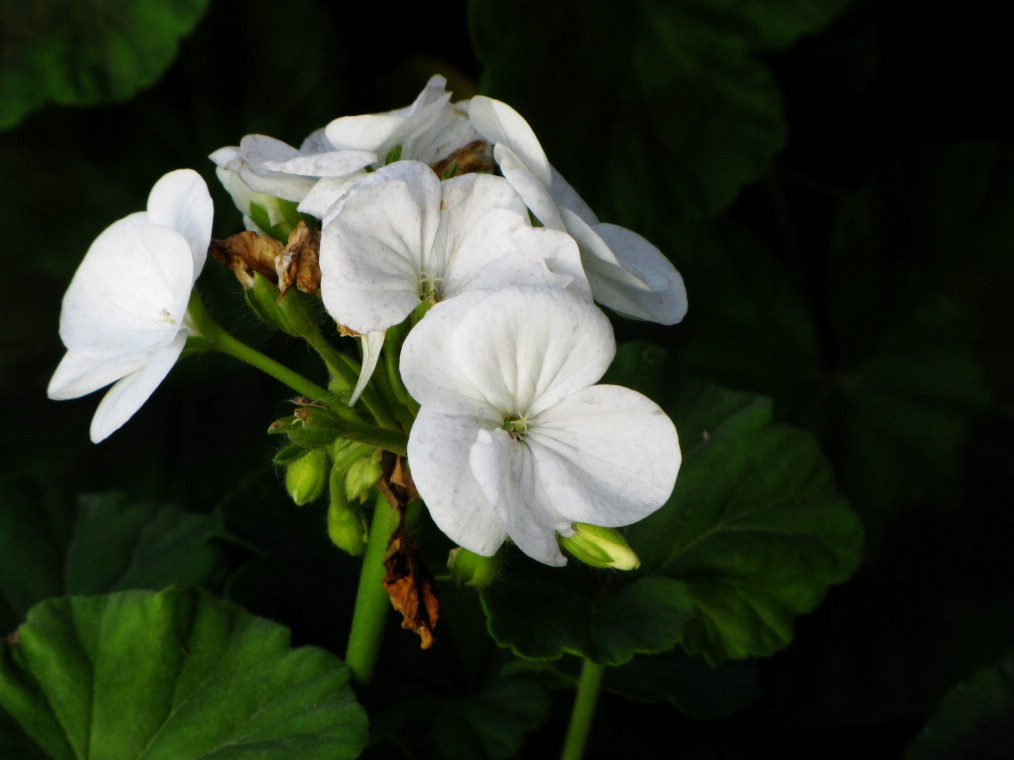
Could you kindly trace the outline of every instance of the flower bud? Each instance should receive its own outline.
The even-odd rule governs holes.
[[[348,467],[345,477],[345,492],[348,500],[363,502],[368,498],[369,491],[377,482],[383,474],[380,458],[380,450],[376,449],[370,456],[357,459]]]
[[[480,589],[490,585],[499,571],[500,563],[499,555],[488,557],[479,555],[464,548],[458,547],[450,551],[448,558],[448,567],[457,583]]]
[[[622,570],[633,570],[640,566],[639,558],[630,547],[621,533],[614,529],[577,522],[573,524],[574,534],[568,537],[558,536],[558,541],[562,549],[579,561],[592,567]]]
[[[340,499],[332,499],[328,512],[327,519],[328,534],[332,542],[339,548],[353,556],[361,555],[365,550],[368,538],[368,529],[365,516],[358,506],[348,504]]]
[[[302,506],[317,499],[322,495],[327,484],[330,472],[330,463],[328,455],[324,449],[312,449],[305,454],[288,465],[285,476],[286,488],[290,496],[297,505]]]

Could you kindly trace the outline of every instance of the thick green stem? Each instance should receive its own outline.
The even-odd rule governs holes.
[[[384,561],[389,541],[399,522],[399,513],[390,507],[385,497],[379,496],[375,506],[361,572],[345,660],[356,682],[364,685],[371,681],[375,669],[385,622],[392,607],[383,582],[386,572]]]
[[[605,667],[585,658],[583,664],[577,687],[574,705],[562,754],[560,760],[578,760],[582,758],[592,723]]]

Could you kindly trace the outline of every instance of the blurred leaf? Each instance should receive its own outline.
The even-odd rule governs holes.
[[[699,719],[715,719],[727,717],[750,707],[760,699],[761,694],[756,665],[752,663],[731,662],[716,666],[709,665],[702,658],[689,656],[677,649],[658,655],[639,655],[622,667],[608,669],[605,674],[604,688],[632,700],[648,702],[665,701],[686,714]]]
[[[288,630],[197,590],[173,589],[161,592],[123,592],[104,596],[52,599],[33,608],[14,639],[9,639],[0,662],[0,707],[52,758],[183,758],[315,757],[353,758],[366,742],[366,718],[348,685],[349,672],[340,660],[316,648],[290,649]]]
[[[679,426],[685,408],[690,419],[710,409],[701,402],[711,396],[717,416],[712,417],[700,439],[683,436],[684,461],[673,496],[665,507],[629,529],[628,539],[642,558],[642,572],[684,581],[697,613],[688,624],[682,644],[689,653],[702,654],[710,662],[773,654],[791,642],[795,617],[815,610],[829,586],[846,580],[858,566],[863,532],[858,520],[835,488],[830,469],[810,435],[773,421],[769,400],[697,387],[681,394],[666,408]]]
[[[89,0],[69,3],[52,0],[36,0],[32,2],[3,4],[0,28],[4,65],[0,70],[0,129],[12,128],[28,113],[47,102],[78,106],[125,99],[155,82],[175,59],[180,38],[189,33],[204,13],[208,0],[180,0],[170,3],[149,3],[142,0]]]
[[[513,105],[531,122],[552,160],[595,208],[609,209],[617,222],[649,230],[656,214],[714,215],[733,202],[742,187],[765,174],[786,140],[780,94],[769,69],[757,54],[781,50],[806,35],[819,31],[839,14],[847,3],[804,0],[763,9],[732,2],[581,3],[573,1],[548,5],[530,0],[473,1],[469,6],[476,53],[484,66],[483,91]],[[566,55],[558,54],[565,39]]]
[[[225,559],[222,548],[213,541],[222,534],[215,517],[185,512],[173,507],[131,502],[121,493],[81,495],[75,508],[28,480],[12,478],[0,478],[0,589],[8,605],[0,617],[0,627],[10,630],[22,619],[29,607],[48,597],[141,588],[157,590],[175,584],[204,584],[223,574]]]
[[[789,426],[774,424],[767,399],[698,386],[685,391],[666,407],[681,431],[684,460],[672,498],[662,509],[628,529],[627,540],[642,559],[642,569],[628,575],[596,573],[582,567],[544,568],[526,560],[511,564],[482,595],[494,639],[528,659],[556,659],[566,652],[586,656],[601,664],[620,666],[637,653],[663,652],[679,642],[690,654],[702,654],[710,663],[773,654],[791,642],[794,619],[818,606],[829,585],[845,581],[858,565],[862,533],[858,520],[834,488],[830,470],[810,436]]]
[[[992,666],[979,670],[966,680],[958,683],[946,694],[926,725],[906,749],[906,760],[944,760],[952,758],[1014,758],[1014,651]]]

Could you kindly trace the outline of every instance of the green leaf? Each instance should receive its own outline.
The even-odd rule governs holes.
[[[996,758],[1011,757],[1014,744],[1014,651],[991,666],[979,670],[966,680],[958,683],[945,695],[939,706],[922,730],[908,746],[905,755],[908,760],[945,760],[951,758]]]
[[[794,619],[817,608],[829,585],[845,581],[858,567],[862,537],[860,522],[834,487],[831,471],[811,436],[795,428],[773,422],[769,400],[697,388],[680,394],[668,408],[679,429],[684,415],[692,419],[710,408],[700,403],[710,395],[716,412],[699,438],[683,436],[684,462],[671,500],[661,510],[629,529],[628,539],[642,558],[642,571],[682,581],[697,610],[681,642],[688,653],[701,654],[711,663],[775,653],[792,640]]]
[[[493,584],[482,591],[482,600],[487,613],[489,631],[498,643],[529,659],[552,660],[569,653],[589,658],[599,664],[615,666],[628,662],[635,653],[666,651],[680,640],[692,607],[684,584],[667,578],[642,577],[632,583],[600,588],[609,576],[597,575],[573,562],[571,567],[546,569],[524,560],[525,564],[514,570],[505,572]]]
[[[133,591],[94,597],[72,597],[47,601],[32,609],[13,641],[9,640],[0,663],[0,705],[49,756],[59,759],[102,758],[195,758],[308,757],[353,758],[366,742],[366,717],[348,685],[349,672],[340,660],[321,650],[309,647],[290,651],[288,630],[194,589],[172,589],[158,593]]]
[[[860,522],[834,487],[830,470],[810,434],[773,422],[769,399],[697,385],[686,389],[666,407],[680,430],[684,459],[672,498],[659,511],[627,529],[628,542],[641,558],[641,570],[628,574],[604,574],[577,567],[547,568],[528,561],[512,563],[482,595],[490,631],[497,642],[525,658],[550,660],[571,652],[605,665],[620,666],[637,653],[659,653],[679,644],[689,653],[702,655],[710,663],[772,654],[790,644],[795,618],[818,607],[829,586],[846,580],[858,566],[862,535]]]
[[[191,31],[206,10],[208,0],[182,0],[170,3],[152,3],[136,0],[83,1],[71,3],[43,0],[29,3],[5,3],[1,11],[4,47],[4,65],[0,72],[0,130],[13,127],[30,112],[47,102],[78,106],[125,99],[156,81],[174,60],[180,39]]]
[[[11,628],[19,622],[30,607],[48,597],[70,594],[92,594],[132,588],[160,589],[173,584],[199,584],[209,582],[224,571],[224,550],[212,540],[222,535],[216,517],[185,512],[169,506],[130,502],[122,493],[82,495],[74,506],[24,479],[5,478],[0,481],[0,590],[10,607],[0,610],[0,626]]]
[[[534,0],[473,1],[469,7],[476,52],[484,66],[483,90],[517,108],[532,124],[551,160],[594,207],[619,216],[608,220],[650,230],[645,214],[713,215],[729,205],[744,186],[763,176],[784,144],[786,130],[780,94],[770,70],[757,54],[780,50],[825,27],[847,4],[814,0],[754,8],[735,2],[580,3],[575,0],[548,5]],[[652,205],[642,202],[645,196],[657,199]]]

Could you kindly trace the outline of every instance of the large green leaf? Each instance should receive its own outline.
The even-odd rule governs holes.
[[[72,594],[91,594],[117,590],[143,588],[157,590],[175,584],[200,584],[209,582],[224,571],[225,557],[221,545],[213,540],[222,535],[216,518],[149,503],[134,503],[119,493],[83,495],[74,503],[26,479],[0,478],[0,590],[5,603],[0,608],[0,628],[11,629],[19,622],[30,607],[48,597]]]
[[[662,652],[679,643],[691,654],[701,654],[711,663],[773,654],[791,642],[795,618],[816,608],[830,585],[844,581],[858,565],[862,534],[858,519],[835,489],[830,470],[811,436],[792,427],[773,423],[770,401],[747,394],[737,394],[714,387],[696,387],[681,393],[667,408],[681,431],[684,461],[672,499],[656,513],[628,530],[628,541],[641,557],[642,569],[627,576],[595,573],[581,566],[550,570],[526,561],[513,563],[483,594],[491,633],[501,643],[527,658],[554,659],[569,651],[605,665],[622,665],[636,653]]]
[[[69,3],[52,0],[38,0],[24,3],[5,3],[0,11],[4,48],[4,65],[0,70],[0,130],[14,126],[29,112],[47,102],[69,105],[88,105],[127,98],[158,79],[175,58],[180,37],[187,35],[203,14],[209,0],[181,0],[169,3],[149,3],[142,0],[82,1]]]
[[[757,54],[780,50],[826,26],[847,3],[810,0],[755,8],[736,2],[566,2],[548,4],[529,0],[474,1],[469,5],[476,52],[484,66],[484,91],[513,105],[530,120],[552,160],[596,208],[619,216],[612,219],[646,231],[655,214],[714,214],[730,204],[743,186],[762,177],[786,140],[780,93],[768,68]]]
[[[794,619],[816,608],[829,586],[846,580],[858,567],[862,537],[860,522],[834,487],[832,473],[810,434],[773,421],[770,401],[709,387],[683,391],[668,408],[679,427],[684,419],[682,443],[685,459],[672,497],[665,507],[630,529],[628,538],[643,559],[642,571],[684,581],[697,611],[688,625],[682,644],[688,652],[702,654],[710,662],[773,654],[792,640]],[[708,418],[707,409],[721,410],[721,416]]]
[[[979,670],[966,680],[958,683],[945,695],[938,708],[926,725],[907,748],[906,757],[910,760],[946,760],[950,758],[1014,758],[1014,651],[992,665]]]
[[[24,732],[9,741],[23,743],[27,736],[52,759],[145,758],[149,760],[196,758],[353,758],[366,741],[366,719],[348,684],[349,672],[341,661],[324,651],[308,647],[290,651],[288,630],[196,590],[173,589],[157,593],[134,591],[94,597],[71,597],[44,602],[31,610],[26,621],[5,647],[0,665],[0,707]]]

